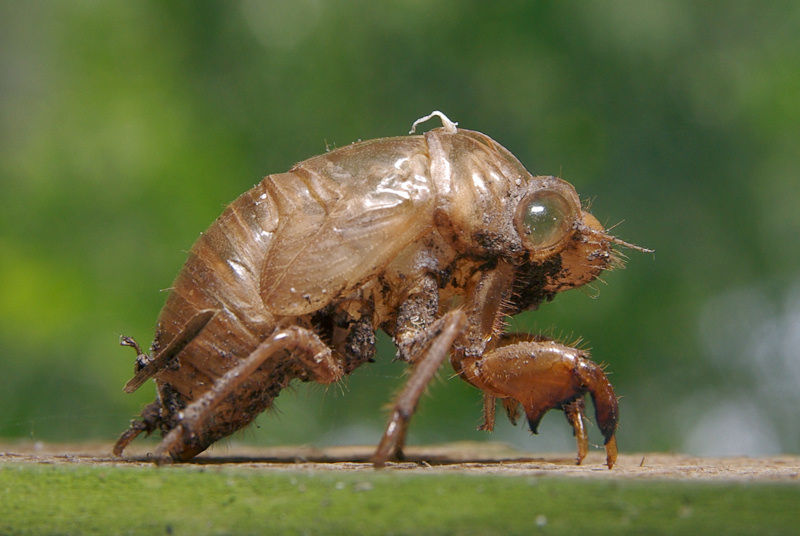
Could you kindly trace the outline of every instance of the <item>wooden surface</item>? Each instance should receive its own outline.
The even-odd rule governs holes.
[[[604,464],[604,453],[600,450],[591,452],[582,465],[577,466],[571,453],[542,454],[518,452],[502,444],[488,443],[459,443],[407,448],[407,461],[388,464],[385,471],[442,472],[460,472],[478,474],[505,474],[548,475],[581,478],[723,480],[727,479],[800,482],[800,456],[792,455],[765,457],[696,457],[678,454],[658,453],[621,453],[613,470],[608,470]],[[198,457],[186,466],[203,466],[214,465],[243,468],[284,470],[295,469],[313,469],[321,471],[374,471],[368,461],[374,446],[353,446],[318,448],[294,446],[264,448],[220,444]],[[111,457],[111,443],[53,444],[22,442],[18,443],[0,443],[0,462],[15,462],[135,466],[150,463],[147,456],[153,445],[135,445],[124,459]]]

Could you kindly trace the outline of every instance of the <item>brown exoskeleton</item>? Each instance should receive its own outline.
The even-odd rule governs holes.
[[[153,454],[156,461],[186,461],[221,439],[251,423],[293,379],[329,384],[339,380],[375,356],[375,330],[382,329],[393,337],[400,359],[413,366],[413,372],[394,403],[391,418],[372,460],[377,467],[401,455],[407,426],[425,387],[448,355],[457,375],[484,392],[484,430],[492,430],[498,398],[513,422],[521,406],[534,433],[543,414],[551,409],[563,409],[576,434],[579,464],[589,448],[584,423],[584,394],[591,393],[610,468],[616,460],[617,398],[604,373],[583,351],[542,337],[504,332],[504,318],[536,308],[559,292],[584,285],[618,261],[611,244],[631,245],[609,235],[595,218],[583,210],[573,186],[556,177],[532,176],[508,151],[482,133],[459,129],[438,111],[433,113],[441,118],[444,126],[420,135],[362,141],[301,162],[286,173],[268,176],[232,203],[193,246],[161,312],[149,357],[128,337],[121,342],[137,349],[136,372],[124,390],[132,392],[150,378],[156,379],[157,398],[117,441],[113,451],[118,456],[137,435],[160,429],[164,437]]]

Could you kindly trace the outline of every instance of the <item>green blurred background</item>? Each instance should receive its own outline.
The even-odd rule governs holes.
[[[148,345],[164,295],[193,241],[228,203],[267,174],[286,171],[293,163],[356,140],[406,134],[414,120],[438,108],[465,128],[484,132],[508,148],[535,174],[557,174],[572,182],[598,218],[624,239],[656,250],[655,256],[628,250],[628,269],[609,273],[595,291],[565,293],[540,311],[518,317],[515,327],[586,340],[596,360],[606,363],[621,400],[620,450],[671,450],[699,454],[800,453],[800,207],[800,4],[795,1],[622,0],[567,2],[241,0],[228,2],[76,1],[66,2],[0,2],[0,438],[27,438],[39,441],[113,440],[155,392],[151,383],[129,396],[120,390],[132,373],[134,352],[117,344],[121,333]],[[376,443],[388,416],[380,409],[403,382],[403,369],[384,338],[379,363],[365,367],[337,388],[301,385],[278,398],[277,409],[231,440],[266,445]],[[430,391],[411,426],[411,443],[498,439],[528,450],[573,450],[571,431],[558,412],[547,415],[537,436],[503,421],[493,435],[477,432],[481,410],[480,393],[451,376],[449,367]]]

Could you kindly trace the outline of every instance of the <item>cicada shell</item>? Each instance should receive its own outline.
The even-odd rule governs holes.
[[[152,377],[158,395],[114,446],[117,455],[139,434],[159,430],[164,436],[153,457],[161,461],[187,460],[255,420],[292,380],[333,383],[374,358],[376,329],[387,331],[398,347],[398,356],[415,370],[394,404],[393,414],[373,459],[377,466],[402,455],[406,427],[424,387],[448,355],[457,374],[484,392],[484,429],[492,429],[497,398],[514,421],[522,407],[534,432],[544,411],[562,408],[576,433],[580,461],[586,453],[587,439],[583,424],[583,396],[593,395],[599,426],[607,444],[609,468],[614,462],[617,401],[608,379],[585,352],[538,336],[503,333],[504,318],[535,308],[559,292],[589,283],[602,271],[618,263],[611,244],[630,245],[609,235],[593,216],[582,210],[576,190],[560,178],[531,175],[510,152],[483,134],[458,128],[440,113],[444,126],[423,134],[359,142],[301,162],[285,173],[270,175],[235,200],[195,243],[162,308],[149,356],[129,338],[123,342],[137,349],[136,373],[125,389],[132,392]]]

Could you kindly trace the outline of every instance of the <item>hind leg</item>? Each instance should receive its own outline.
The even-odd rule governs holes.
[[[282,350],[288,350],[292,352],[291,358],[299,370],[293,377],[303,376],[320,383],[331,383],[340,379],[343,374],[341,364],[334,359],[331,349],[321,341],[317,335],[304,328],[293,326],[278,331],[263,342],[250,354],[214,382],[213,386],[178,414],[178,424],[171,429],[156,449],[154,457],[157,462],[184,461],[190,459],[207,448],[215,439],[207,440],[204,436],[205,425],[217,406],[238,387],[242,385],[256,370],[275,356],[280,356]]]
[[[130,426],[118,439],[113,448],[113,452],[114,456],[120,457],[127,445],[143,432],[148,436],[155,430],[160,428],[162,420],[160,416],[160,410],[161,404],[159,400],[156,401],[146,406],[141,413],[141,420],[134,419],[130,422]]]

